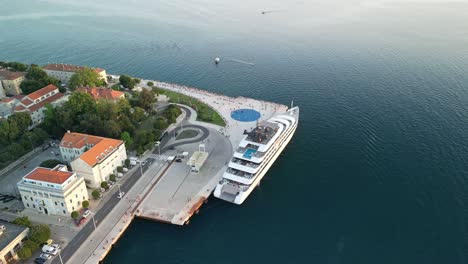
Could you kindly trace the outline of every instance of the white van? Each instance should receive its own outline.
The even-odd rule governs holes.
[[[46,245],[45,244],[42,248],[43,253],[45,253],[50,254],[55,256],[58,253],[56,248]]]

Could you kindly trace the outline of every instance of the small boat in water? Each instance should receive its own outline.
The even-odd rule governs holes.
[[[219,56],[218,58],[217,56],[214,61],[216,63],[214,64],[219,64],[220,60]]]

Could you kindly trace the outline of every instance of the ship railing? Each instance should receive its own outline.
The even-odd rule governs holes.
[[[238,176],[243,177],[248,179],[252,179],[254,176],[254,174],[245,172],[243,171],[232,168],[229,168],[225,171],[228,173]]]

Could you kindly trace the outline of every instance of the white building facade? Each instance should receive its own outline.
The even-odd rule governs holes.
[[[117,167],[123,166],[127,157],[125,145],[122,140],[113,139],[78,133],[67,132],[64,136],[60,144],[60,150],[63,161],[71,164],[72,170],[85,179],[86,185],[92,188],[99,188],[102,181],[108,181],[111,174],[117,174]]]
[[[59,91],[57,87],[51,84],[36,91],[24,97],[20,102],[15,105],[14,111],[15,113],[24,112],[29,113],[31,117],[32,124],[29,129],[36,127],[44,121],[45,114],[44,116],[45,104],[49,103],[54,106],[61,105],[66,101],[68,97],[61,93]]]
[[[74,172],[68,171],[66,165],[59,164],[52,169],[39,167],[27,174],[17,185],[25,208],[33,209],[41,213],[53,215],[57,215],[70,216],[71,212],[81,209],[83,200],[88,200],[88,194],[84,180],[85,179]]]
[[[67,84],[72,76],[77,72],[77,71],[85,69],[87,67],[73,65],[63,64],[49,64],[42,67],[46,72],[49,76],[53,77],[61,81],[62,83]],[[105,70],[104,69],[96,68],[91,68],[99,75],[101,79],[107,82],[107,75]]]

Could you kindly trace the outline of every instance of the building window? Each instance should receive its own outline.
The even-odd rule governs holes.
[[[58,205],[56,201],[55,202],[56,207]]]
[[[76,194],[76,198],[78,198],[78,194]]]
[[[35,204],[33,204],[33,208],[36,208]]]
[[[73,212],[75,210],[73,206],[72,208]]]
[[[72,203],[72,199],[70,199],[70,203]]]
[[[27,204],[26,202],[26,206],[29,207],[30,207],[28,202]]]
[[[80,206],[80,201],[77,201],[77,206]]]
[[[63,214],[66,214],[66,212],[67,211],[63,210]]]
[[[62,201],[61,206],[64,207],[64,203]]]
[[[34,198],[30,197],[30,200],[33,201],[33,199]]]

